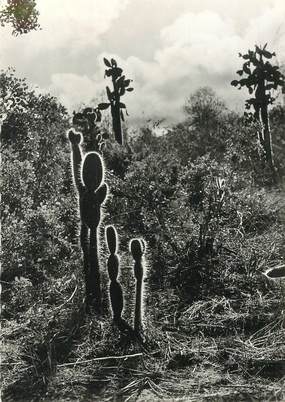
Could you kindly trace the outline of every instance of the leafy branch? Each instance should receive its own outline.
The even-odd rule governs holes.
[[[12,33],[15,36],[27,33],[33,30],[39,30],[40,26],[38,22],[39,13],[36,7],[36,0],[7,0],[7,4],[0,12],[0,25],[4,26],[8,24],[12,25],[13,30]]]

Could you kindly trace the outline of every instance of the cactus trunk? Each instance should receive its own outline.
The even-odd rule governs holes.
[[[136,282],[136,294],[135,309],[134,328],[135,332],[140,333],[142,330],[142,278],[138,278]]]
[[[143,331],[143,324],[142,320],[143,310],[143,279],[144,273],[143,256],[145,249],[145,244],[143,240],[139,239],[133,239],[130,243],[130,249],[133,257],[135,261],[134,266],[134,275],[136,279],[136,294],[135,309],[134,326],[134,330],[137,335],[141,335]]]
[[[263,129],[263,146],[265,154],[266,159],[269,164],[271,168],[274,167],[274,159],[272,145],[272,140],[268,116],[268,111],[266,106],[261,107],[261,117]]]
[[[268,108],[268,104],[266,99],[265,82],[263,78],[259,85],[258,91],[260,99],[260,112],[259,119],[261,123],[262,128],[261,137],[261,144],[263,148],[266,160],[271,170],[273,179],[276,182],[277,179],[276,174],[272,144],[272,139],[270,127],[269,123]]]
[[[89,278],[89,254],[88,233],[88,229],[86,225],[82,224],[81,225],[80,238],[80,242],[83,255],[83,264],[84,274],[85,286],[86,298],[89,300],[85,303],[89,306],[90,283]]]
[[[119,282],[115,280],[116,281],[111,281],[109,289],[110,289],[110,295],[111,303],[113,314],[113,318],[114,322],[118,323],[122,320],[121,313],[122,315],[123,305],[123,295],[122,288]]]
[[[113,129],[115,137],[115,139],[121,146],[123,143],[122,128],[121,124],[120,109],[119,105],[114,105],[116,106],[112,106],[112,121]]]
[[[98,247],[98,228],[90,231],[90,237],[89,260],[90,264],[89,271],[88,282],[89,295],[90,297],[89,302],[94,309],[95,313],[102,314],[102,304],[101,283],[99,266]]]

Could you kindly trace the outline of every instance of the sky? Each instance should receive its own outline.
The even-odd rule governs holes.
[[[253,48],[255,44],[262,45],[267,42],[269,50],[276,51],[278,64],[285,63],[285,0],[279,0],[76,0],[37,0],[37,6],[40,13],[39,23],[43,29],[13,38],[10,27],[1,28],[0,53],[0,69],[5,69],[9,66],[15,67],[17,76],[26,77],[29,83],[37,86],[40,90],[57,96],[69,111],[77,110],[81,104],[89,105],[92,100],[102,100],[108,80],[104,78],[103,57],[114,57],[124,70],[128,78],[132,78],[135,90],[124,97],[130,116],[130,121],[143,121],[150,118],[157,119],[164,118],[170,123],[183,120],[183,107],[187,98],[201,86],[211,86],[218,95],[224,99],[230,109],[241,110],[247,94],[245,90],[239,91],[230,85],[231,80],[237,78],[235,72],[241,64],[238,53]]]

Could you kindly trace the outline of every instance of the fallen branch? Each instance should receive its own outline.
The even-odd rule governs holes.
[[[59,367],[74,366],[78,364],[83,364],[96,361],[102,361],[111,359],[115,359],[118,360],[131,358],[140,356],[144,355],[141,353],[135,353],[137,354],[118,356],[108,356],[90,359],[88,360],[78,361],[69,363],[61,364],[56,367]]]

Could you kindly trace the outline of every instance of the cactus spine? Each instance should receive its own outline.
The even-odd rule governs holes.
[[[68,135],[72,151],[72,164],[74,181],[79,197],[80,216],[81,220],[80,239],[83,254],[86,291],[86,308],[89,313],[93,307],[95,312],[100,314],[102,311],[102,301],[99,263],[98,240],[98,229],[101,219],[101,207],[105,200],[107,195],[107,186],[104,182],[104,171],[103,162],[100,156],[97,152],[91,152],[85,155],[81,171],[82,158],[81,145],[80,147],[82,137],[80,133],[76,133],[70,130]]]
[[[123,300],[123,293],[122,288],[120,284],[117,280],[118,275],[119,271],[119,257],[117,254],[117,234],[116,229],[112,226],[108,226],[106,229],[106,239],[110,255],[107,262],[108,272],[110,280],[110,288],[109,286],[111,304],[113,315],[113,319],[115,323],[119,324],[122,320],[121,316],[123,308],[124,301]]]
[[[134,268],[134,275],[136,279],[136,293],[135,306],[134,329],[135,333],[140,334],[143,330],[142,318],[143,314],[142,307],[143,309],[143,281],[144,271],[143,260],[143,256],[145,249],[145,244],[143,240],[139,239],[132,239],[130,243],[130,248],[134,261],[135,259]]]

